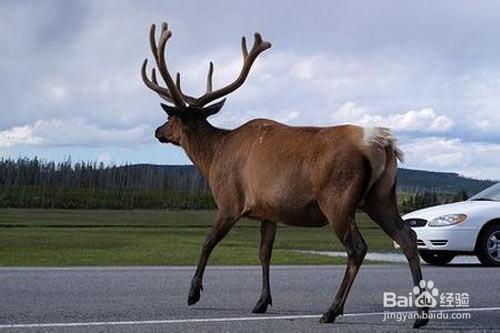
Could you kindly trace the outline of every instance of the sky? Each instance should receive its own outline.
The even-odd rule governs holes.
[[[245,84],[230,96],[223,110],[209,120],[216,126],[234,128],[253,118],[269,118],[292,125],[328,126],[349,123],[365,126],[386,126],[393,129],[405,154],[403,167],[436,171],[448,171],[475,178],[500,179],[500,2],[482,1],[285,1],[249,0],[192,1],[184,0],[142,1],[113,0],[29,1],[0,0],[0,158],[37,157],[48,160],[94,160],[112,164],[133,163],[190,164],[181,148],[161,144],[154,138],[153,131],[166,120],[159,104],[160,98],[144,86],[140,78],[140,66],[145,57],[151,59],[148,43],[149,25],[167,20],[174,35],[166,47],[169,68],[182,74],[184,92],[196,95],[202,94],[209,60],[215,63],[214,88],[224,85],[236,78],[241,66],[240,37],[246,34],[250,43],[254,32],[259,32],[274,45],[258,58]]]

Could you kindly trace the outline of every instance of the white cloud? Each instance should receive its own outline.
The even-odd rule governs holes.
[[[482,179],[500,179],[500,144],[493,144],[469,142],[464,142],[458,138],[433,137],[408,140],[400,146],[405,153],[406,164],[403,166],[421,169],[441,171],[453,171],[465,175]]]
[[[96,159],[98,163],[103,163],[106,165],[110,165],[114,163],[114,159],[111,153],[107,151],[103,152],[102,152],[97,155]]]
[[[372,109],[366,106],[358,106],[355,102],[349,101],[341,105],[331,116],[333,120],[342,121],[350,121],[357,122],[364,117],[373,111]]]
[[[18,127],[14,127],[0,132],[0,147],[27,146],[31,145],[48,147],[61,146],[81,146],[96,147],[112,145],[119,146],[135,146],[146,143],[151,136],[151,129],[147,126],[143,125],[122,129],[99,128],[81,119],[74,119],[64,120],[53,119],[49,120],[40,120],[28,125]]]
[[[458,82],[463,90],[465,102],[465,112],[457,109],[457,114],[464,117],[464,122],[469,130],[474,131],[485,136],[492,136],[496,139],[500,138],[499,132],[500,124],[500,70],[492,68],[486,71],[473,72],[461,78]]]
[[[293,122],[300,117],[300,113],[296,110],[291,110],[287,112],[283,112],[283,114],[278,120],[285,123],[289,123]]]
[[[6,130],[0,131],[0,147],[4,148],[8,148],[14,146],[25,144],[31,145],[35,145],[40,144],[42,140],[38,138],[33,135],[33,126],[19,126]]]
[[[419,132],[428,132],[432,133],[445,132],[449,131],[454,125],[454,121],[448,117],[443,115],[437,115],[432,108],[425,108],[418,111],[411,110],[403,113],[398,113],[385,116],[377,114],[372,108],[364,106],[358,106],[352,102],[346,102],[331,116],[334,121],[355,123],[366,126],[379,126],[388,127],[396,131]]]
[[[42,81],[38,83],[38,89],[36,97],[36,101],[42,104],[46,104],[50,106],[58,105],[67,102],[70,96],[70,91],[66,82],[62,79],[47,78]]]

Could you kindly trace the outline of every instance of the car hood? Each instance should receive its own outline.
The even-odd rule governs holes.
[[[470,216],[478,215],[486,217],[493,216],[500,216],[500,202],[494,201],[462,201],[464,202],[459,202],[431,207],[415,211],[407,214],[403,216],[403,219],[416,218],[422,218],[428,220],[430,220],[439,216],[447,214],[457,214],[461,213]]]

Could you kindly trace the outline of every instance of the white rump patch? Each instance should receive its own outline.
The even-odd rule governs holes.
[[[389,147],[394,151],[396,157],[399,161],[403,162],[404,155],[402,151],[397,147],[397,140],[389,128],[381,127],[363,127],[363,140],[366,145],[370,145],[382,149]]]

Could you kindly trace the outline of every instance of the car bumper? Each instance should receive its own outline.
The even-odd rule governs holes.
[[[413,228],[417,235],[417,244],[419,250],[430,250],[453,251],[463,251],[470,252],[474,251],[477,232],[476,228],[462,226],[458,227],[451,226],[449,227],[429,227]]]

